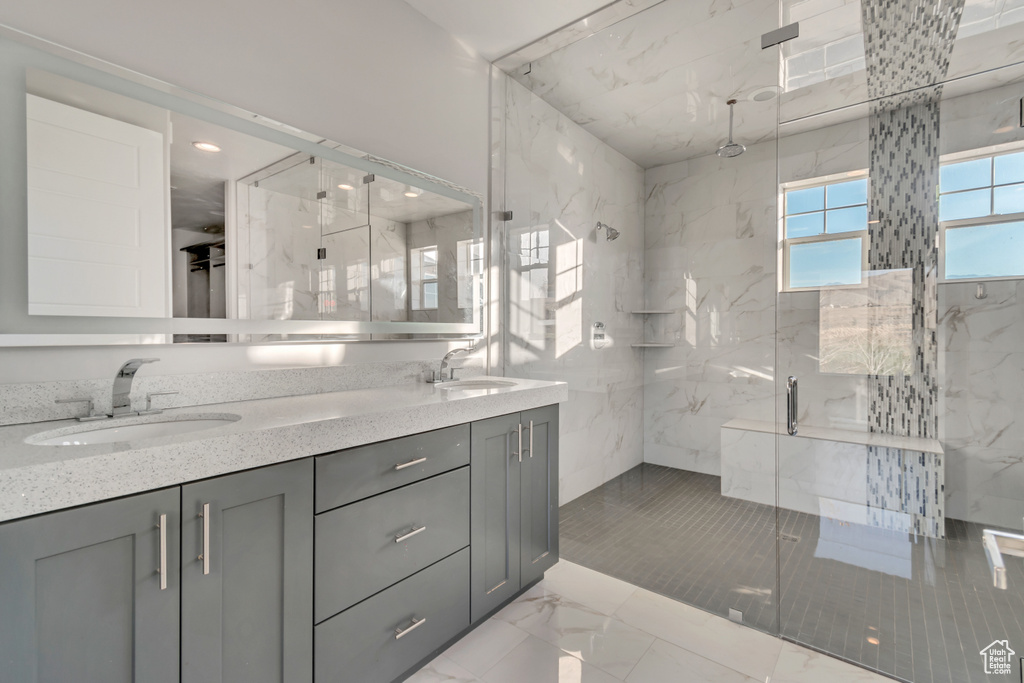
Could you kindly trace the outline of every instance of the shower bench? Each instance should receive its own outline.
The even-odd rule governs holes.
[[[721,490],[723,495],[769,505],[776,505],[776,469],[778,476],[778,505],[782,508],[815,515],[838,522],[944,539],[944,462],[942,445],[936,440],[801,425],[797,435],[791,437],[780,424],[735,418],[721,427]]]

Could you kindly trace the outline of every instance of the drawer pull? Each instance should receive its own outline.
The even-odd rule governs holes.
[[[203,519],[202,528],[203,535],[202,544],[202,553],[197,559],[203,561],[203,575],[209,575],[210,571],[210,503],[205,503],[202,508],[202,512],[198,515]]]
[[[167,515],[162,513],[159,517],[159,522],[157,526],[159,531],[159,563],[158,572],[160,576],[160,590],[166,590],[168,585],[167,576]]]
[[[416,619],[414,616],[412,619],[413,623],[407,628],[403,629],[399,627],[395,629],[395,639],[397,640],[403,637],[425,623],[427,619]]]
[[[396,543],[400,543],[426,530],[427,526],[423,526],[418,528],[413,527],[411,531],[405,534],[396,535],[395,540]]]
[[[422,457],[405,463],[400,464],[396,464],[394,468],[397,471],[403,470],[403,469],[417,465],[421,463],[426,462],[427,458],[426,457]]]

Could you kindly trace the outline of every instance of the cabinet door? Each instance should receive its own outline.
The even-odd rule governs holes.
[[[298,683],[311,681],[312,656],[313,460],[304,459],[182,486],[182,683]],[[208,516],[200,516],[208,504]]]
[[[519,551],[520,536],[519,483],[520,473],[518,428],[520,424],[518,413],[475,422],[471,426],[471,601],[472,621],[477,621],[516,593],[520,586],[520,564]]]
[[[558,405],[554,405],[523,412],[521,416],[528,453],[524,454],[521,475],[521,584],[526,585],[542,576],[544,572],[558,561],[558,446],[559,440]]]
[[[0,679],[28,683],[176,683],[178,679],[179,584],[178,561],[179,490],[174,488],[0,525]],[[158,571],[162,564],[167,569],[163,577]]]

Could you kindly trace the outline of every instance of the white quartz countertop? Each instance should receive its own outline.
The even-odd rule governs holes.
[[[424,383],[169,409],[158,415],[129,418],[134,422],[186,419],[190,415],[214,416],[223,414],[240,416],[234,423],[189,433],[116,443],[72,446],[45,446],[26,443],[26,439],[43,432],[102,428],[115,425],[113,420],[90,423],[67,420],[0,427],[0,522],[286,461],[567,401],[569,387],[563,382],[516,379],[513,387],[454,391]]]

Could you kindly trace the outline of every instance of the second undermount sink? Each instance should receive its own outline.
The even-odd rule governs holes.
[[[162,416],[158,419],[146,418],[117,418],[102,425],[91,425],[74,428],[65,428],[38,433],[27,438],[25,443],[44,446],[72,446],[114,443],[183,434],[231,424],[239,420],[240,416],[227,413],[195,414],[175,416]]]
[[[511,387],[517,385],[514,381],[484,377],[476,379],[470,379],[446,382],[438,385],[441,389],[450,390],[480,390],[499,389]]]

